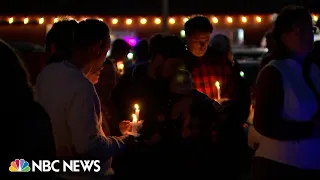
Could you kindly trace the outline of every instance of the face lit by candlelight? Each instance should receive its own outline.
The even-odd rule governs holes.
[[[206,53],[208,46],[210,38],[210,32],[197,32],[192,35],[187,37],[187,43],[188,49],[194,56],[198,57],[202,57]]]

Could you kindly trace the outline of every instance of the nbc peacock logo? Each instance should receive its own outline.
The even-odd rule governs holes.
[[[17,159],[14,161],[12,161],[10,166],[9,169],[10,172],[28,172],[30,171],[30,167],[28,162],[23,159]]]

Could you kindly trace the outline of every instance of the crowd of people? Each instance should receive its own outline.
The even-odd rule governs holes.
[[[132,64],[122,64],[131,47],[123,40],[117,40],[111,45],[110,30],[106,24],[99,20],[89,19],[79,22],[73,21],[62,21],[54,24],[46,38],[47,63],[37,75],[35,82],[31,82],[27,71],[23,64],[21,55],[4,41],[0,41],[2,64],[12,72],[10,78],[6,78],[7,88],[3,88],[5,92],[5,113],[8,117],[9,127],[15,134],[9,136],[6,156],[9,162],[17,158],[23,158],[27,160],[82,159],[101,160],[101,173],[32,173],[15,175],[31,179],[55,179],[59,180],[84,179],[100,180],[105,179],[125,180],[130,179],[161,179],[165,178],[194,179],[245,179],[249,177],[255,180],[267,180],[285,178],[304,179],[311,180],[320,178],[320,89],[319,44],[313,46],[313,22],[308,10],[298,6],[288,6],[281,11],[270,34],[274,47],[265,58],[254,89],[255,96],[251,96],[250,88],[244,77],[240,75],[240,64],[233,58],[230,40],[227,36],[220,34],[210,38],[214,28],[205,16],[194,16],[185,23],[186,44],[178,37],[168,34],[156,34],[148,40],[141,40],[134,48],[136,61]],[[253,101],[254,103],[254,127],[261,137],[254,149],[250,149],[247,144],[246,124]],[[138,104],[140,109],[139,119],[143,125],[139,128],[139,136],[132,134],[132,116],[134,104]],[[111,47],[110,56],[105,57]]]

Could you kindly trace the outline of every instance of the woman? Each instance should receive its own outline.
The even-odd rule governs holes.
[[[10,78],[5,78],[5,84],[7,88],[3,88],[5,98],[2,99],[4,114],[3,116],[7,118],[6,123],[5,130],[11,130],[10,134],[6,137],[8,141],[7,145],[4,147],[8,149],[6,152],[8,164],[18,158],[22,158],[30,162],[32,160],[36,161],[39,160],[52,160],[55,156],[55,146],[50,121],[48,115],[40,105],[35,102],[33,91],[30,85],[27,73],[19,58],[11,47],[3,41],[0,40],[0,46],[1,62],[3,66],[10,70],[11,74]],[[49,174],[43,173],[39,175],[32,173],[27,175],[22,176],[25,178],[36,179],[37,177],[40,179],[46,179]],[[15,175],[19,173],[15,173]]]
[[[320,120],[319,115],[320,69],[312,63],[306,65],[305,60],[312,49],[313,41],[313,33],[312,18],[306,9],[298,6],[291,6],[283,9],[274,24],[273,36],[279,53],[276,59],[272,61],[260,72],[257,82],[255,115],[253,123],[255,128],[262,136],[252,164],[254,180],[265,180],[285,178],[302,179],[320,179],[319,175],[320,165]]]

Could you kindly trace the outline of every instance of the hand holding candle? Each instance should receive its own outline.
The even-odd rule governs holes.
[[[130,134],[134,136],[138,136],[139,134],[138,135],[138,130],[141,126],[142,125],[142,121],[139,121],[139,117],[140,109],[138,104],[135,104],[134,107],[134,113],[132,115],[132,120],[131,125],[132,129],[130,133]]]
[[[124,66],[123,62],[118,62],[117,65],[118,73],[121,75],[125,74],[124,73]]]

